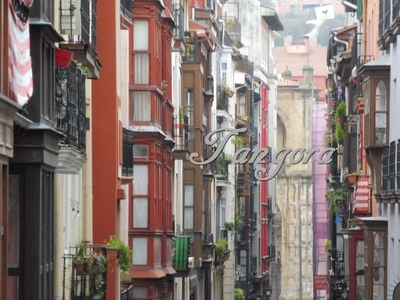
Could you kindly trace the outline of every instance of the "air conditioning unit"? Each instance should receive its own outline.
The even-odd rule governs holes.
[[[189,269],[193,269],[194,267],[194,257],[188,257],[188,267]]]

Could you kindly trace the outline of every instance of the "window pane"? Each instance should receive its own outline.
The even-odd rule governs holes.
[[[194,194],[194,185],[185,185],[185,206],[193,206],[194,200],[193,202]]]
[[[376,113],[375,116],[375,143],[378,144],[382,144],[386,143],[386,113]]]
[[[147,247],[148,243],[147,242],[147,238],[143,238],[142,237],[138,238],[133,238],[132,260],[132,264],[135,265],[146,265],[147,263]]]
[[[193,208],[185,208],[185,219],[184,228],[187,229],[193,229]]]
[[[154,261],[155,265],[161,265],[161,238],[154,238]]]
[[[148,193],[148,166],[146,165],[134,165],[134,179],[135,181],[133,187],[133,191],[134,195],[147,195]]]
[[[133,202],[133,227],[136,228],[147,228],[148,226],[148,199],[146,198],[134,198]]]
[[[146,145],[134,145],[133,148],[133,156],[136,157],[148,157],[148,146]]]
[[[377,87],[376,92],[376,97],[375,102],[376,100],[376,106],[375,110],[378,111],[386,111],[386,88],[383,82],[381,81],[380,81]]]
[[[133,92],[133,121],[150,121],[151,107],[150,96],[151,96],[150,92]]]
[[[133,290],[133,295],[134,299],[142,298],[147,299],[147,288],[142,288],[134,286],[136,287]]]
[[[148,42],[149,38],[148,25],[148,21],[147,21],[137,20],[139,21],[134,21],[134,51],[144,51],[148,50]]]
[[[135,56],[135,74],[134,72],[135,79],[135,83],[138,84],[148,84],[149,82],[149,54],[146,53],[144,54],[135,53],[134,58]]]

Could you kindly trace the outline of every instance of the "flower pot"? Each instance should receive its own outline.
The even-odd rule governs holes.
[[[73,58],[74,54],[73,52],[58,48],[56,48],[55,55],[55,65],[61,67],[68,67]]]
[[[77,276],[81,276],[85,274],[85,267],[83,262],[75,262],[74,267],[75,267],[75,271]]]
[[[352,174],[348,174],[347,177],[348,182],[351,184],[355,184],[357,180],[357,174],[353,173]]]

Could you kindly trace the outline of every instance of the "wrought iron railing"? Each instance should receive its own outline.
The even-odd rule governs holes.
[[[94,51],[95,50],[96,52],[97,48],[97,0],[93,0],[92,3],[92,10],[91,29],[91,45]]]
[[[175,39],[183,39],[184,35],[184,9],[182,5],[180,4],[173,4],[173,15],[175,23],[175,27],[173,30],[173,35]]]
[[[72,62],[68,68],[56,67],[55,73],[56,77],[56,118],[57,122],[56,129],[61,132],[64,136],[61,142],[62,144],[76,149],[83,153],[86,153],[86,137],[87,123],[86,114],[85,91],[85,82],[86,74],[78,68],[76,64]]]
[[[132,300],[134,299],[133,294],[133,287],[131,284],[128,288],[124,289],[121,293],[121,300]]]
[[[241,38],[241,25],[239,21],[236,17],[233,16],[229,16],[225,18],[225,30],[231,37],[235,37],[238,40],[242,39]]]
[[[68,254],[63,257],[63,286],[62,299],[81,300],[90,300],[95,299],[102,300],[106,299],[107,266],[106,249],[104,245],[93,245],[85,244],[78,247],[73,247],[71,250],[72,254]]]
[[[390,191],[394,191],[396,187],[395,188],[396,170],[396,144],[397,143],[393,142],[390,144],[389,153],[389,174],[388,179],[389,183],[388,190]]]
[[[216,1],[214,0],[207,0],[207,4],[206,2],[207,8],[210,8],[212,12],[215,12]]]
[[[132,19],[132,0],[121,0],[120,4],[121,8],[121,11],[126,18],[131,19]]]
[[[122,176],[129,177],[133,177],[133,131],[123,128],[123,155],[122,172]]]
[[[393,21],[398,17],[400,16],[400,0],[394,0],[393,3],[393,8],[392,21]]]
[[[90,34],[91,30],[90,21],[90,12],[91,14],[90,7],[90,0],[82,0],[81,3],[81,41],[85,44],[89,44],[90,42]]]
[[[388,185],[389,179],[389,146],[385,146],[383,149],[382,158],[382,183],[381,188],[383,192],[387,192],[389,189]]]

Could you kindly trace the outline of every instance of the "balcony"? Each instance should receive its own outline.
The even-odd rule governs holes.
[[[56,129],[64,136],[60,143],[60,151],[57,171],[61,173],[76,174],[82,168],[83,164],[86,160],[86,137],[87,123],[86,112],[85,83],[86,75],[73,61],[68,68],[56,67],[55,73],[56,77]]]
[[[133,294],[133,286],[131,285],[125,289],[121,292],[121,300],[132,300],[134,299]]]
[[[173,16],[175,23],[175,27],[173,30],[173,36],[175,40],[183,40],[184,36],[184,21],[185,23],[184,16],[184,10],[182,5],[180,4],[173,4]]]
[[[219,180],[228,180],[229,176],[229,166],[232,162],[232,158],[225,154],[225,153],[221,153],[216,160],[215,167],[215,177]]]
[[[105,299],[106,295],[107,271],[107,262],[106,249],[104,245],[94,245],[85,244],[71,249],[73,253],[65,255],[63,258],[63,278],[65,279],[63,282],[63,294],[68,295],[68,299]]]
[[[82,0],[77,2],[77,6],[68,0],[62,0],[59,9],[61,23],[60,26],[60,32],[61,34],[67,42],[60,43],[59,47],[70,51],[74,52],[74,58],[90,71],[88,74],[88,78],[93,79],[98,79],[101,67],[101,63],[97,58],[97,49],[96,45],[97,37],[97,0]]]
[[[132,20],[132,0],[120,0],[120,8],[121,12],[128,20]]]
[[[121,173],[122,177],[127,179],[128,183],[132,182],[133,176],[133,131],[123,128],[123,146],[122,144],[123,150],[122,148],[123,156],[122,171]]]
[[[183,115],[182,111],[181,114],[179,118],[180,119],[178,123],[175,123],[173,136],[175,137],[175,147],[173,153],[174,159],[183,160],[187,160],[188,158],[189,152],[188,148],[189,134],[188,117]]]
[[[382,184],[381,188],[382,190],[381,197],[377,197],[379,202],[388,203],[400,203],[400,140],[396,142],[391,142],[390,145],[384,147],[382,157]]]
[[[235,36],[239,41],[241,38],[241,25],[239,21],[236,17],[230,16],[225,18],[225,31],[231,36]]]

